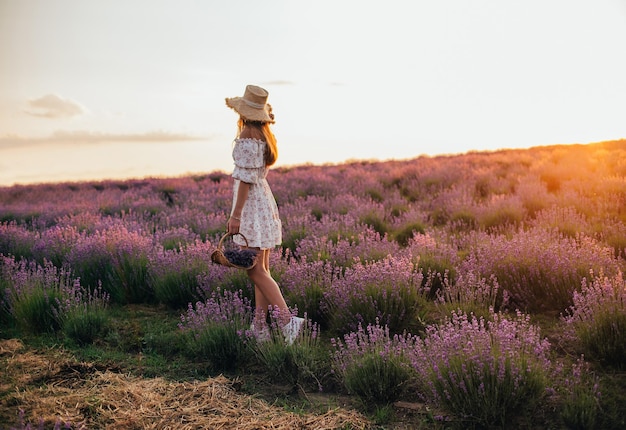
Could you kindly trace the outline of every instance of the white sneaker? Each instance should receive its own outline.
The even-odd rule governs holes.
[[[304,323],[304,318],[292,316],[290,322],[283,326],[282,330],[285,340],[288,345],[292,345],[297,337]]]
[[[268,326],[264,325],[262,329],[260,330],[257,329],[254,323],[252,323],[250,327],[250,330],[253,334],[257,341],[258,342],[266,342],[270,340],[271,338],[271,334]]]

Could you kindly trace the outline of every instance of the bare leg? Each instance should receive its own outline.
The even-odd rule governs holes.
[[[248,270],[248,275],[255,286],[255,321],[263,321],[269,306],[275,307],[280,310],[281,319],[284,323],[289,322],[291,315],[278,285],[271,276],[269,270],[269,250],[261,250],[258,256],[258,262],[252,269]]]
[[[260,289],[255,285],[255,312],[254,321],[256,326],[258,330],[261,330],[266,321],[267,313],[269,308],[271,304],[265,297]],[[267,252],[263,252],[263,260],[257,263],[263,263],[265,269],[269,274],[269,249]]]
[[[268,249],[267,252],[264,253],[264,259],[263,261],[264,267],[269,274],[270,271],[270,261],[269,263],[270,252]]]
[[[266,322],[267,314],[270,304],[265,297],[259,287],[255,286],[255,307],[254,324],[257,330],[261,330]]]

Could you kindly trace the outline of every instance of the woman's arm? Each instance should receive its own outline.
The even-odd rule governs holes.
[[[227,224],[227,229],[228,233],[234,234],[239,232],[239,230],[242,212],[245,202],[247,199],[250,187],[250,184],[239,180],[239,184],[235,206]]]

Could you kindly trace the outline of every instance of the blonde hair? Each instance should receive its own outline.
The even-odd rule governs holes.
[[[265,166],[271,166],[276,162],[278,155],[277,140],[270,127],[270,123],[265,122],[245,120],[244,118],[240,117],[237,124],[238,126],[238,130],[237,137],[241,137],[242,132],[245,127],[247,132],[245,137],[250,137],[265,141],[268,144],[264,155]]]

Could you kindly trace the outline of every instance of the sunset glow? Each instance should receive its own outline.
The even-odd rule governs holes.
[[[626,35],[626,2],[619,0],[483,1],[348,1],[288,2],[121,0],[103,2],[92,0],[0,0],[0,58],[3,64],[0,85],[0,186],[17,183],[171,175],[232,169],[230,153],[236,118],[224,104],[224,98],[241,95],[246,84],[255,83],[268,89],[277,119],[275,130],[280,145],[279,165],[337,163],[352,159],[404,159],[419,156],[559,144],[598,142],[626,137],[626,58],[622,53]]]

